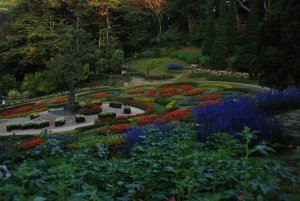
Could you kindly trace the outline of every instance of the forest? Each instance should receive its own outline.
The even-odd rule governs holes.
[[[300,14],[300,2],[295,0],[196,0],[49,0],[0,0],[0,91],[6,95],[10,90],[19,91],[28,96],[42,95],[66,89],[66,80],[74,79],[76,83],[83,83],[87,81],[106,79],[109,74],[120,74],[120,66],[127,60],[141,56],[148,57],[157,57],[169,55],[180,48],[191,46],[201,48],[201,56],[187,58],[193,63],[197,63],[206,68],[216,70],[228,69],[239,72],[247,72],[262,85],[278,89],[284,89],[290,86],[299,85],[300,80],[300,28],[299,24]]]

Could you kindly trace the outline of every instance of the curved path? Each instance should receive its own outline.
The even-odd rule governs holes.
[[[174,78],[169,80],[161,81],[154,81],[152,82],[139,77],[132,77],[132,79],[129,83],[130,86],[146,85],[151,84],[165,84],[172,83],[178,81],[178,79],[184,74],[179,74]],[[258,85],[253,84],[241,83],[234,82],[216,81],[204,81],[190,80],[192,81],[200,83],[222,83],[238,85],[248,87],[264,90],[270,90],[270,88],[266,87],[262,87]]]
[[[42,129],[37,129],[19,130],[15,130],[11,132],[7,132],[6,129],[6,125],[9,123],[27,122],[31,120],[30,119],[29,116],[21,118],[5,119],[1,119],[0,126],[0,136],[7,136],[11,135],[15,133],[17,135],[31,135],[40,134],[40,132],[44,131],[44,130],[56,132],[61,132],[74,130],[77,128],[85,126],[93,125],[98,115],[87,115],[86,118],[86,122],[82,123],[79,124],[75,122],[75,118],[74,115],[57,115],[49,113],[47,111],[43,112],[42,112],[40,117],[32,121],[35,121],[46,120],[50,122],[50,126],[46,128]],[[103,111],[104,112],[111,111],[116,113],[118,118],[118,116],[125,116],[125,114],[123,114],[123,109],[110,108],[108,104],[109,103],[103,103],[102,107]],[[60,127],[55,127],[54,122],[57,117],[62,117],[60,116],[64,116],[66,122],[64,126]],[[140,109],[132,107],[131,108],[131,115],[143,113],[144,111]]]

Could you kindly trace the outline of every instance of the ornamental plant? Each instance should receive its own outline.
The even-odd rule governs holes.
[[[89,96],[92,98],[100,98],[107,97],[109,94],[105,92],[97,92],[99,93],[94,93]]]
[[[116,124],[114,125],[102,127],[101,128],[96,130],[96,132],[98,132],[102,134],[120,134],[131,128],[131,125],[127,124]]]
[[[151,90],[147,91],[147,92],[145,96],[148,97],[154,97],[156,95],[157,91],[158,90]]]
[[[42,121],[38,121],[36,122],[32,121],[20,123],[10,123],[6,125],[7,131],[8,132],[10,132],[14,130],[18,130],[35,129],[39,129],[44,128],[49,126],[49,121],[44,120]]]
[[[180,64],[174,63],[171,63],[167,64],[168,71],[169,70],[183,70],[183,66]]]
[[[75,122],[77,123],[81,123],[85,122],[85,116],[81,114],[76,114],[75,117]]]
[[[32,113],[30,116],[31,121],[32,120],[37,118],[40,117],[40,113]]]
[[[55,99],[50,102],[50,103],[55,104],[60,104],[65,103],[69,100],[66,98],[55,98]]]
[[[80,114],[85,115],[94,115],[99,113],[102,112],[102,109],[100,105],[93,103],[86,103],[86,104],[83,108],[82,107],[79,111]]]
[[[195,90],[191,90],[184,93],[185,96],[195,96],[200,94],[204,92],[203,90],[199,89],[193,89]]]
[[[116,108],[122,108],[122,103],[121,103],[117,101],[113,101],[109,102],[109,107]]]
[[[134,89],[129,91],[128,90],[128,94],[143,94],[144,92],[144,90],[142,89]]]
[[[123,113],[126,114],[131,114],[131,107],[129,106],[124,106],[123,109]]]
[[[219,94],[206,94],[199,97],[199,99],[203,101],[206,101],[219,99],[223,96]]]
[[[65,121],[64,117],[59,117],[55,119],[55,127],[59,127],[64,125],[65,123]]]
[[[0,113],[0,117],[3,118],[10,118],[14,117],[27,115],[33,112],[37,112],[42,111],[47,109],[47,105],[43,103],[35,103],[37,104],[32,104],[21,106],[11,109],[4,110],[4,111]]]
[[[116,118],[116,113],[111,111],[107,111],[109,112],[100,112],[102,113],[98,114],[98,118],[100,119],[111,118]]]

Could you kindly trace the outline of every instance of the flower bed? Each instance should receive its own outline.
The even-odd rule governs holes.
[[[165,123],[176,120],[181,120],[185,118],[187,118],[185,117],[193,111],[191,110],[175,110],[177,111],[166,112],[156,115],[146,116],[141,118],[137,120],[137,125],[141,125],[157,123]]]
[[[3,118],[10,118],[14,117],[27,115],[33,112],[37,112],[42,111],[47,109],[47,105],[42,103],[38,103],[36,104],[31,104],[22,106],[12,109],[8,109],[0,113],[0,117]]]
[[[35,129],[39,129],[44,128],[49,126],[49,121],[43,121],[35,122],[31,121],[29,122],[19,123],[7,124],[6,129],[7,127],[7,132],[11,132],[13,130],[18,130]]]
[[[144,92],[144,90],[142,89],[134,89],[129,91],[128,90],[128,94],[143,94]]]
[[[200,94],[203,93],[203,90],[199,89],[193,89],[195,90],[191,90],[184,93],[186,94],[183,95],[188,96],[195,96]]]
[[[46,140],[37,136],[36,138],[28,140],[24,140],[20,142],[16,143],[12,145],[4,145],[2,148],[3,151],[15,150],[18,151],[25,151],[31,149],[32,149],[38,146],[43,142]],[[1,151],[1,147],[0,149]]]
[[[109,112],[111,111],[107,112],[103,112],[99,114],[98,115],[99,120],[109,118],[113,118],[111,119],[116,118],[116,113],[114,112]]]
[[[156,95],[157,91],[155,90],[150,90],[146,93],[146,97],[154,97]]]
[[[116,101],[112,101],[109,103],[109,107],[116,108],[122,108],[122,103]]]
[[[92,98],[100,98],[107,97],[109,94],[105,92],[97,92],[99,93],[94,93],[89,96]]]
[[[201,100],[204,101],[214,100],[218,99],[222,97],[222,95],[218,94],[206,94],[198,98]]]
[[[96,130],[96,132],[98,132],[102,134],[119,134],[125,132],[126,130],[131,128],[132,127],[128,124],[114,124],[116,125],[106,126]]]
[[[85,107],[79,110],[79,113],[83,115],[93,115],[98,114],[103,111],[102,110],[102,109],[100,105],[91,103],[89,103],[85,105]]]
[[[197,106],[202,107],[210,105],[213,105],[221,103],[221,101],[219,100],[207,100],[209,101],[204,101],[199,104],[199,105]]]
[[[53,100],[49,103],[54,104],[60,104],[65,103],[69,100],[66,98],[57,98]]]
[[[183,70],[183,66],[180,64],[172,63],[171,63],[167,64],[168,71],[169,70]]]
[[[81,114],[77,114],[76,116],[75,114],[75,122],[77,123],[81,123],[85,122],[85,116]]]
[[[55,121],[55,127],[60,127],[64,125],[65,124],[65,120],[64,117],[58,117],[60,118],[56,118]]]

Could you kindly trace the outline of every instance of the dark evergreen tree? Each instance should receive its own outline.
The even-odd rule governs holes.
[[[203,43],[202,44],[202,49],[203,55],[205,55],[209,56],[211,53],[214,42],[215,35],[215,31],[214,14],[214,8],[213,1],[211,0],[212,1],[208,1],[207,10],[207,17],[205,22],[204,39]]]
[[[230,0],[228,12],[227,17],[227,21],[226,34],[228,46],[228,51],[229,55],[233,55],[235,52],[236,43],[237,39],[236,34],[237,19],[236,17],[237,13],[236,6],[236,1],[234,0]]]
[[[213,46],[212,52],[211,53],[211,57],[209,63],[209,67],[212,69],[225,69],[227,65],[226,61],[228,54],[226,36],[226,5],[224,0],[220,0],[220,6],[218,20],[216,29],[216,33],[215,40]]]
[[[247,22],[247,29],[246,34],[247,44],[254,43],[256,43],[260,28],[259,17],[259,0],[251,0],[250,11],[250,13]]]

